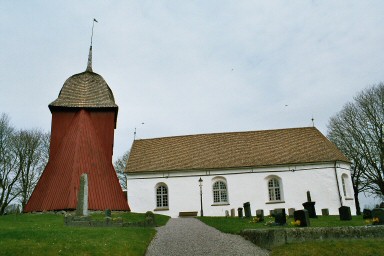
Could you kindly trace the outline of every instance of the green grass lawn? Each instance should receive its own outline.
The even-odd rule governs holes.
[[[271,252],[270,256],[319,256],[317,255],[326,256],[335,256],[339,255],[346,256],[380,256],[384,255],[384,239],[379,238],[377,239],[362,239],[340,240],[326,240],[322,241],[306,242],[298,244],[296,243],[288,244],[274,248]]]
[[[357,256],[361,255],[368,256],[384,255],[384,238],[378,238],[376,239],[330,240],[295,243],[283,245],[273,248],[270,255],[273,256],[318,256],[316,255],[329,256],[339,255],[348,256]],[[237,218],[213,217],[199,217],[200,220],[209,225],[225,233],[239,234],[241,230],[247,229],[276,228],[292,228],[294,225],[288,225],[281,227],[269,227],[264,224],[266,222],[273,219],[266,218],[265,222],[256,223],[250,223],[250,220],[245,218],[241,219]],[[340,221],[338,216],[320,216],[316,219],[310,219],[311,227],[329,227],[352,226],[363,226],[368,224],[362,218],[362,216],[353,216],[352,221]],[[287,223],[290,223],[294,219],[287,219]]]
[[[154,236],[156,232],[154,228],[146,228],[132,227],[124,228],[102,227],[98,228],[78,227],[70,227],[64,226],[64,216],[52,214],[24,214],[20,215],[0,216],[0,255],[20,255],[24,254],[29,255],[144,255],[147,247]],[[126,221],[134,222],[139,221],[144,219],[144,214],[126,213],[113,213],[112,217],[120,216]],[[163,225],[168,221],[169,217],[161,215],[156,215],[156,220],[158,225]]]

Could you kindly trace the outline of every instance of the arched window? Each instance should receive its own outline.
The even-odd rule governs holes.
[[[228,203],[228,198],[227,185],[225,180],[221,179],[213,182],[213,199],[214,203]]]
[[[342,186],[344,197],[348,197],[348,189],[347,184],[348,184],[347,182],[348,176],[347,174],[343,174],[341,177]]]
[[[159,208],[168,208],[169,204],[168,203],[168,187],[163,183],[156,185],[156,207]]]
[[[281,185],[279,179],[275,177],[268,179],[269,202],[270,201],[278,201],[282,200],[281,191]]]

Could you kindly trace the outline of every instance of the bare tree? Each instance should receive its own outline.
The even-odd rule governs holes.
[[[357,213],[360,213],[360,209],[358,197],[358,192],[367,192],[379,197],[383,197],[384,193],[384,170],[383,161],[384,153],[383,134],[384,112],[384,83],[370,87],[361,92],[354,98],[354,102],[347,103],[340,112],[330,119],[328,126],[328,138],[335,143],[352,162],[352,181],[354,192]]]
[[[119,158],[114,162],[114,167],[116,171],[120,184],[123,190],[126,190],[127,188],[127,178],[125,173],[124,173],[129,156],[129,151],[127,151]]]
[[[5,114],[0,115],[0,215],[3,215],[7,206],[18,196],[14,189],[19,178],[20,174],[19,170],[15,169],[15,156],[12,151],[14,134],[14,129],[9,122],[9,117]]]
[[[16,167],[20,173],[16,188],[16,191],[19,195],[19,200],[23,209],[29,199],[46,164],[48,159],[48,152],[47,148],[48,146],[46,142],[48,135],[39,130],[19,130],[14,137],[14,145],[13,149],[16,157]]]

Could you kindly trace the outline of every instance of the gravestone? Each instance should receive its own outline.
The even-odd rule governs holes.
[[[105,212],[105,217],[111,217],[111,210],[110,209],[106,209]]]
[[[259,219],[259,221],[264,221],[264,211],[262,209],[258,209],[257,211],[256,209],[256,217],[260,218]]]
[[[229,211],[227,210],[225,210],[225,217],[229,217]]]
[[[274,210],[275,218],[275,223],[279,225],[285,225],[286,223],[286,217],[285,208],[279,208]]]
[[[311,199],[310,191],[307,191],[307,202],[306,202],[302,204],[304,208],[305,209],[307,210],[310,218],[317,218],[315,207],[315,202],[312,202]]]
[[[241,218],[243,217],[243,208],[238,208],[238,217]]]
[[[384,209],[382,208],[376,208],[372,210],[372,214],[373,222],[374,225],[383,225],[384,223]]]
[[[294,219],[295,221],[299,220],[300,222],[300,227],[309,227],[310,225],[310,221],[308,211],[304,209],[305,210],[299,210],[294,212]]]
[[[88,178],[86,173],[83,173],[80,177],[80,187],[78,193],[77,202],[76,215],[81,216],[87,216],[88,214]]]
[[[384,208],[384,202],[381,202],[379,208]]]
[[[289,217],[294,217],[295,208],[290,208],[289,207],[288,212]]]
[[[275,211],[273,210],[268,211],[271,213],[269,215],[273,217],[275,217]]]
[[[235,217],[237,215],[235,214],[235,210],[233,207],[231,210],[231,217]]]
[[[145,214],[145,221],[146,225],[155,226],[156,224],[155,219],[155,215],[152,213],[154,212],[148,211]]]
[[[243,204],[245,217],[247,218],[251,218],[252,216],[251,211],[250,204],[251,203],[247,202]]]
[[[341,206],[339,209],[340,220],[344,221],[348,221],[352,220],[351,212],[350,207],[346,206]]]
[[[363,212],[363,219],[372,219],[372,211],[369,209],[364,209]]]
[[[325,208],[321,210],[322,212],[322,216],[329,216],[329,209],[327,208]]]

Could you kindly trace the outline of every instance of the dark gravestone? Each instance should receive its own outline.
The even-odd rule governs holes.
[[[105,217],[111,217],[111,210],[110,209],[106,209],[105,212]]]
[[[243,217],[243,208],[238,208],[238,217],[241,218]]]
[[[259,221],[264,221],[264,211],[262,209],[258,209],[257,211],[256,209],[256,217],[260,218],[259,219]]]
[[[307,202],[311,202],[311,198],[310,191],[307,191]]]
[[[245,217],[250,218],[252,217],[251,211],[250,204],[251,203],[247,202],[243,204]]]
[[[310,218],[317,218],[315,207],[315,202],[312,202],[311,199],[310,191],[307,191],[307,202],[306,202],[302,204],[304,208],[305,209],[307,210]]]
[[[310,218],[317,218],[315,207],[315,202],[306,202],[302,204],[304,208],[305,209],[307,210]]]
[[[340,220],[344,221],[348,221],[352,220],[351,212],[350,207],[346,206],[341,206],[339,209]]]
[[[384,208],[384,202],[381,202],[379,208]]]
[[[270,216],[275,217],[275,211],[274,210],[270,210]]]
[[[372,211],[368,209],[364,209],[363,212],[363,219],[372,219]]]
[[[374,225],[383,225],[384,223],[384,209],[382,208],[376,208],[372,210],[372,214],[373,222]]]
[[[322,216],[329,216],[329,209],[327,208],[325,208],[321,210],[322,212]]]
[[[275,223],[279,225],[285,225],[286,223],[286,216],[285,209],[283,208],[279,208],[274,210],[275,218]]]
[[[310,225],[310,221],[308,211],[304,209],[305,210],[299,210],[294,212],[294,219],[295,221],[299,220],[300,222],[300,227],[309,227]]]

